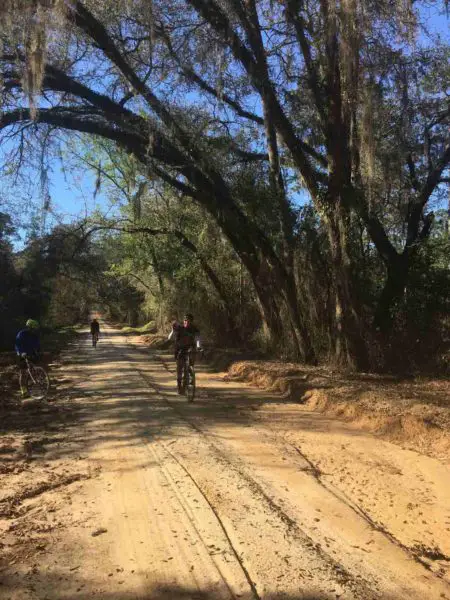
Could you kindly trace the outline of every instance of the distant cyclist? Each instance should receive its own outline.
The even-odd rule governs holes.
[[[100,330],[100,326],[98,321],[95,318],[91,321],[90,326],[90,331],[92,338],[92,345],[95,347],[99,337]]]
[[[28,319],[25,324],[25,328],[19,331],[16,337],[15,344],[15,349],[18,357],[20,370],[19,381],[22,398],[28,397],[29,393],[27,388],[23,383],[23,378],[27,367],[25,357],[35,360],[39,357],[40,350],[39,323],[33,319]]]
[[[174,353],[177,364],[177,387],[179,395],[183,393],[182,384],[182,380],[183,370],[186,358],[186,353],[190,350],[194,350],[191,354],[191,364],[195,365],[195,351],[198,350],[202,351],[200,336],[200,331],[193,322],[195,317],[190,313],[186,313],[184,317],[182,325],[176,321],[172,323],[172,330],[167,339],[174,340],[175,344]]]

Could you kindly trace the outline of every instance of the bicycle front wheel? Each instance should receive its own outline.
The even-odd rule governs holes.
[[[187,384],[185,390],[187,399],[189,402],[193,402],[195,397],[196,386],[195,379],[195,373],[191,366],[189,368],[187,382]]]
[[[26,382],[27,388],[31,398],[38,400],[44,399],[47,395],[50,387],[50,383],[48,375],[44,368],[38,366],[34,366],[27,374],[27,378]]]

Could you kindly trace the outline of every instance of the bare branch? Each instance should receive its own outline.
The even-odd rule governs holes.
[[[319,76],[311,55],[311,47],[306,35],[306,25],[301,14],[301,4],[300,0],[285,0],[287,7],[286,15],[289,21],[294,27],[303,57],[308,75],[309,85],[315,101],[317,109],[323,126],[326,122],[325,108],[321,90],[319,83]]]
[[[229,45],[235,57],[242,65],[248,74],[256,90],[260,93],[261,97],[266,98],[273,118],[275,127],[292,154],[293,159],[299,170],[312,196],[317,199],[319,193],[319,189],[317,177],[317,173],[310,163],[306,153],[305,144],[297,135],[293,126],[281,106],[271,83],[250,52],[237,35],[227,17],[214,1],[208,0],[187,0],[222,37]]]
[[[442,173],[450,164],[450,142],[440,158],[437,162],[435,167],[429,174],[425,182],[417,199],[413,204],[409,214],[408,221],[406,245],[406,249],[415,245],[418,239],[423,235],[419,233],[419,228],[420,222],[423,217],[423,211],[425,206],[429,200],[431,195],[440,181]],[[425,224],[423,230],[425,233],[431,228],[431,223],[428,225],[427,217],[424,218]]]
[[[227,104],[235,111],[237,115],[250,120],[258,124],[263,125],[264,121],[262,117],[257,116],[257,115],[246,110],[235,100],[228,95],[219,93],[216,89],[211,86],[192,69],[186,65],[184,65],[175,50],[168,35],[161,26],[160,31],[161,36],[164,40],[171,56],[177,63],[186,79],[197,84],[199,88],[218,99],[218,100]]]

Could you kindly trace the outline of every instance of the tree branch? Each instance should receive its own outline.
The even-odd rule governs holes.
[[[41,122],[71,130],[102,136],[115,142],[129,152],[136,155],[142,163],[147,164],[149,155],[169,165],[181,168],[185,165],[185,158],[156,131],[151,131],[147,139],[132,130],[122,129],[110,122],[114,116],[97,111],[93,108],[73,107],[71,108],[63,108],[41,109],[35,118],[35,122]],[[15,123],[23,121],[31,121],[30,109],[17,109],[3,114],[0,124],[0,130]]]
[[[382,224],[376,215],[370,210],[364,197],[361,192],[359,192],[353,188],[349,193],[349,199],[355,211],[361,218],[368,231],[370,236],[374,243],[376,248],[386,265],[392,264],[399,256],[398,252],[390,241]]]
[[[144,287],[150,292],[153,297],[155,297],[155,294],[148,284],[147,284],[137,275],[131,271],[127,271],[129,272],[121,274],[123,273],[117,274],[119,273],[114,273],[115,276],[126,277],[130,276],[134,278]]]
[[[308,79],[311,91],[313,95],[322,124],[325,125],[326,119],[325,108],[320,87],[318,73],[313,61],[311,54],[310,45],[306,36],[304,19],[301,15],[301,8],[299,0],[285,0],[287,7],[286,14],[290,23],[293,25],[302,53],[308,75]]]
[[[233,100],[228,94],[219,94],[216,89],[211,86],[192,69],[185,65],[183,65],[172,44],[169,36],[162,27],[159,31],[162,38],[165,42],[171,56],[177,63],[186,79],[197,84],[199,88],[213,96],[219,100],[229,105],[234,110],[237,115],[250,120],[258,124],[263,125],[264,121],[262,117],[257,116],[257,115],[246,110],[235,100]]]
[[[417,240],[420,221],[422,217],[423,210],[433,192],[440,181],[442,173],[450,165],[450,141],[448,144],[433,170],[429,173],[417,200],[413,205],[409,215],[408,222],[406,246],[408,247],[413,245]]]
[[[127,80],[133,87],[146,101],[151,108],[155,113],[169,129],[176,132],[178,140],[186,151],[188,151],[196,160],[200,160],[200,154],[196,151],[196,147],[192,142],[191,137],[181,126],[179,122],[149,88],[144,81],[142,81],[133,69],[123,57],[105,28],[81,2],[77,0],[74,6],[70,9],[74,18],[76,25],[86,33],[120,71]]]
[[[106,230],[117,231],[130,234],[144,233],[152,236],[161,235],[171,235],[178,239],[182,245],[195,255],[200,264],[216,290],[226,309],[228,314],[228,318],[233,322],[232,315],[232,311],[230,305],[225,289],[215,271],[201,254],[196,246],[192,241],[188,239],[184,233],[177,229],[142,227],[119,227],[112,225],[99,225],[90,229],[87,235],[91,235],[97,231]],[[137,276],[130,272],[130,274],[140,281],[143,285],[149,289],[147,285],[142,282]]]
[[[266,97],[273,117],[275,126],[292,155],[293,159],[299,170],[312,197],[317,198],[319,194],[319,189],[316,171],[312,167],[306,154],[306,144],[299,139],[292,124],[287,117],[278,101],[272,83],[265,77],[254,58],[246,46],[242,43],[225,14],[213,0],[187,0],[195,9],[219,34],[230,47],[236,59],[240,62],[252,81],[253,85],[262,97]]]
[[[417,192],[420,190],[420,185],[417,178],[416,172],[415,165],[413,161],[411,153],[408,153],[407,159],[407,163],[410,175],[412,185],[414,190]]]

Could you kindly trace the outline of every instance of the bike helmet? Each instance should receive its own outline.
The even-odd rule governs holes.
[[[39,325],[38,321],[37,321],[33,319],[28,319],[26,322],[26,327],[30,329],[39,329],[40,326]]]
[[[184,320],[193,321],[194,317],[192,313],[186,313],[184,316]]]

